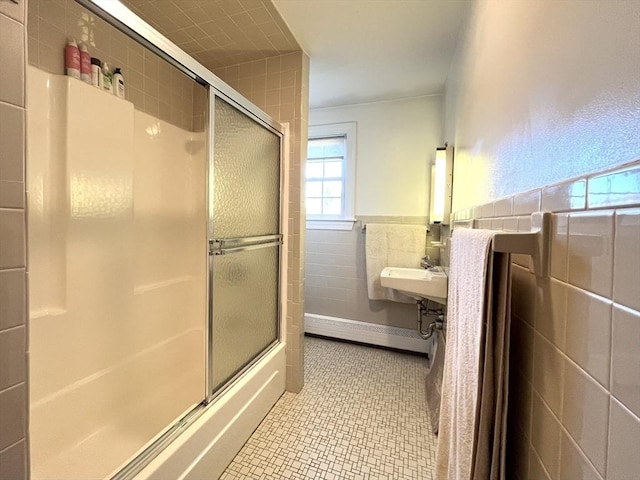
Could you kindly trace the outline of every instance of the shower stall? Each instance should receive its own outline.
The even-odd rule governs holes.
[[[284,390],[285,363],[282,326],[283,219],[283,128],[138,19],[118,2],[84,1],[81,6],[68,0],[69,10],[77,8],[80,29],[104,56],[112,55],[99,36],[106,30],[110,45],[125,44],[132,65],[127,101],[75,79],[46,71],[33,63],[27,69],[30,355],[30,461],[33,480],[108,478],[202,478],[203,472],[215,479]],[[142,83],[135,84],[135,60],[141,61]]]

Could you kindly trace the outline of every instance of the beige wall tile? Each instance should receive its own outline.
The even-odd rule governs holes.
[[[63,0],[45,0],[39,2],[39,16],[44,19],[49,23],[54,26],[61,28],[65,25],[66,19],[66,2]],[[80,41],[82,39],[78,38],[76,40]]]
[[[29,0],[28,5],[26,1],[24,3],[26,10],[27,24],[29,28],[29,36],[33,35],[32,34],[31,29],[35,22],[37,24],[38,13],[39,7],[39,3],[43,0]]]
[[[0,208],[15,208],[20,209],[25,207],[25,186],[23,182],[15,182],[0,180]]]
[[[24,112],[23,108],[7,104],[0,103],[0,180],[19,182],[24,182],[24,141],[25,135]]]
[[[390,302],[369,302],[367,294],[364,255],[366,237],[358,227],[351,231],[336,231],[308,230],[306,238],[305,273],[305,313],[324,315],[371,323],[411,329],[415,329],[415,305],[407,305]]]
[[[0,392],[0,451],[25,438],[26,431],[25,422],[26,417],[25,388],[25,384],[20,384]]]
[[[23,440],[0,452],[0,478],[2,479],[13,480],[24,479],[28,478],[27,471],[27,450],[26,441]]]
[[[562,479],[601,480],[603,479],[570,436],[563,430],[561,434],[562,437],[561,442],[560,471],[559,478]]]
[[[516,368],[512,368],[510,372],[509,399],[508,424],[508,429],[512,429],[528,439],[531,439],[532,423],[532,415],[533,387],[521,368],[522,365],[515,364]]]
[[[28,60],[29,64],[36,65],[40,63],[39,56],[39,46],[37,33],[32,36],[32,32],[37,32],[37,21],[36,17],[35,27],[29,26],[29,33],[27,41]]]
[[[0,303],[1,307],[0,322],[0,331],[10,328],[19,326],[25,324],[26,293],[25,269],[17,269],[15,270],[0,270]]]
[[[640,164],[636,163],[635,164],[602,174],[591,176],[588,180],[588,205],[589,209],[598,208],[640,205],[640,192],[638,188],[640,184]]]
[[[632,414],[613,398],[611,400],[611,411],[609,434],[609,443],[608,448],[609,456],[607,464],[606,480],[623,480],[633,478],[640,470],[640,456],[638,453],[638,447],[640,444],[640,419]]]
[[[22,1],[17,4],[9,1],[0,1],[0,82],[0,269],[25,265],[24,187],[24,111],[20,107],[24,107],[24,73],[25,51],[23,24],[26,2]],[[0,358],[0,431],[0,478],[20,480],[28,477],[26,465],[26,416],[25,385],[21,383],[26,376],[25,341],[25,294],[24,269],[16,271],[0,271]],[[2,208],[21,209],[17,210],[7,210]]]
[[[552,278],[550,279],[536,279],[536,285],[537,289],[535,322],[536,330],[562,351],[565,345],[566,314],[567,300],[567,285]]]
[[[542,211],[558,212],[574,210],[583,210],[586,206],[586,187],[587,183],[586,179],[582,179],[558,184],[546,187],[542,190],[541,209]]]
[[[24,267],[26,263],[25,250],[25,216],[23,210],[16,210],[0,209],[0,237],[3,241],[0,245],[0,268],[4,269]]]
[[[24,106],[24,58],[25,60],[24,29],[22,24],[1,14],[0,17],[0,44],[2,47],[0,50],[0,65],[2,65],[2,75],[0,75],[0,102],[4,102],[19,106]]]
[[[194,83],[183,74],[124,34],[89,12],[73,0],[29,1],[29,19],[28,32],[30,49],[29,56],[29,63],[45,71],[61,75],[65,74],[64,65],[64,48],[68,38],[73,38],[88,45],[90,55],[108,63],[111,68],[120,67],[125,80],[126,99],[134,104],[137,109],[157,117],[160,116],[160,97],[164,102],[161,119],[187,130],[191,130],[194,122],[193,104],[190,99],[192,94],[185,95],[184,89],[191,91]],[[168,114],[167,105],[171,105],[171,115]]]
[[[11,329],[0,331],[0,391],[25,381],[26,377],[26,359],[25,355],[26,349],[26,335],[24,326],[20,326]]]
[[[39,68],[49,72],[62,75],[64,72],[64,62],[60,50],[57,46],[57,43],[53,44],[51,43],[39,42],[38,49]],[[62,34],[59,38],[62,39]],[[56,45],[55,47],[51,45]]]
[[[521,193],[514,196],[513,215],[522,215],[529,214],[540,211],[541,199],[541,191],[539,190],[532,191]]]
[[[518,221],[517,217],[508,217],[510,218],[505,218],[503,221],[503,227],[504,231],[509,231],[516,232],[518,229]]]
[[[65,26],[65,21],[60,22],[59,20],[49,21],[49,18],[40,15],[38,21],[38,39],[40,46],[45,47],[49,49],[40,51],[40,60],[55,68],[50,71],[57,74],[65,74],[64,54],[64,50],[67,40]],[[75,24],[74,27],[74,33],[69,34],[79,42],[83,38],[75,36]],[[43,1],[40,5],[54,5],[54,2]],[[52,52],[51,58],[47,58],[45,52]],[[60,7],[62,10],[62,15],[64,19],[64,7]],[[59,6],[55,5],[57,10]]]
[[[571,361],[567,359],[565,367],[565,381],[556,385],[563,385],[563,409],[562,422],[569,433],[594,465],[600,474],[604,474],[606,463],[607,437],[609,418],[609,393],[587,374]]]
[[[494,202],[494,215],[497,217],[505,217],[513,215],[513,197],[509,197],[507,198],[501,199]]]
[[[490,230],[491,228],[492,220],[489,218],[483,218],[475,221],[475,228],[478,229],[483,229]]]
[[[629,209],[627,210],[617,210],[615,220],[616,224],[615,231],[613,298],[617,302],[640,311],[640,209]]]
[[[548,473],[544,467],[542,462],[538,455],[532,450],[529,457],[529,479],[534,480],[552,480]]]
[[[557,478],[599,480],[612,478],[627,479],[630,472],[638,471],[637,456],[624,450],[631,444],[636,448],[640,440],[632,438],[639,422],[640,382],[638,347],[640,341],[640,263],[640,208],[578,212],[585,206],[586,189],[584,179],[575,179],[544,188],[541,195],[542,209],[566,211],[552,216],[551,279],[538,279],[528,272],[529,257],[514,255],[512,307],[511,364],[512,369],[510,391],[511,399],[509,439],[523,437],[528,424],[534,431],[540,415],[532,420],[532,388],[561,423],[561,453]],[[610,188],[623,179],[633,186],[640,161],[618,173],[595,174],[589,178],[604,177],[613,182],[607,188],[604,180],[599,180],[601,189]],[[530,469],[525,478],[552,478],[557,474],[549,470],[533,449],[528,458]],[[504,230],[530,231],[530,215],[518,216],[514,198],[514,216],[502,219]],[[596,197],[602,206],[628,205],[626,200],[602,192]],[[617,405],[611,409],[612,430],[615,415],[617,434],[609,431],[609,398]],[[515,454],[517,446],[510,444],[507,456]],[[511,460],[508,472],[514,474],[516,460]],[[480,215],[483,205],[467,210]],[[525,476],[520,467],[514,479]],[[465,212],[456,212],[456,218],[463,218]],[[633,192],[627,192],[634,203]],[[518,449],[518,460],[524,458]],[[498,204],[499,200],[494,203],[494,214]]]
[[[520,370],[528,381],[533,381],[534,331],[530,325],[520,319],[512,318],[511,343],[512,344],[510,361],[513,367]]]
[[[532,445],[550,476],[554,480],[558,479],[560,462],[560,439],[561,428],[557,419],[538,394],[533,394],[533,401],[532,424],[532,432],[531,439]]]
[[[490,229],[494,231],[503,231],[504,221],[502,218],[493,218],[495,219],[491,220],[491,225]]]
[[[490,218],[494,217],[494,206],[493,202],[492,202],[482,205],[480,211],[480,218]]]
[[[543,399],[556,416],[561,417],[562,407],[562,399],[563,391],[557,387],[563,384],[565,367],[564,362],[564,358],[558,349],[536,332],[534,342],[534,377],[533,384],[535,389]]]
[[[550,273],[553,278],[567,282],[568,262],[568,214],[553,214],[551,220],[551,244]]]
[[[568,356],[606,388],[609,386],[610,364],[611,354],[610,348],[611,332],[612,301],[568,285],[566,328],[565,352]]]
[[[456,220],[452,226],[452,228],[473,228],[474,224],[474,220]]]
[[[511,262],[522,267],[526,269],[530,269],[530,257],[529,255],[519,254],[511,254]]]
[[[8,0],[0,1],[0,14],[5,15],[10,18],[24,24],[25,14],[25,7],[26,1],[21,1],[15,2]]]
[[[456,212],[453,214],[456,221],[461,220],[467,220],[473,218],[473,209],[463,209],[465,210],[460,210]]]
[[[530,232],[531,230],[531,218],[530,214],[525,216],[519,216],[518,219],[518,231],[521,232]]]
[[[611,299],[612,290],[613,264],[614,216],[612,210],[604,212],[591,212],[570,214],[569,223],[569,234],[568,247],[569,251],[568,272],[568,279],[570,284],[593,292]]]
[[[514,266],[512,270],[512,311],[514,315],[528,323],[529,325],[534,326],[535,322],[535,301],[536,295],[535,276],[526,269]]]
[[[517,218],[517,231],[522,232],[531,232],[531,218],[530,214],[525,216],[517,217],[511,217],[513,218]],[[512,254],[511,256],[512,262],[528,269],[530,265],[531,261],[531,257],[529,255],[519,254]]]
[[[611,374],[611,391],[613,395],[637,416],[640,418],[640,312],[631,310],[618,306],[614,306],[613,311]]]

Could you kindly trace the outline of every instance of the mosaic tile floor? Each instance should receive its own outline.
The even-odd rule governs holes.
[[[417,356],[316,338],[305,337],[305,386],[300,394],[285,393],[257,429],[222,475],[220,480],[251,479],[408,479],[431,480],[435,459],[436,441],[429,424],[425,395],[426,359]]]

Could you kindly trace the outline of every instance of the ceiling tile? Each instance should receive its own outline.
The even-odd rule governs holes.
[[[164,35],[208,68],[214,68],[271,57],[286,52],[300,51],[300,47],[271,2],[257,2],[253,0],[153,0],[123,0],[123,2],[144,20],[151,24]]]

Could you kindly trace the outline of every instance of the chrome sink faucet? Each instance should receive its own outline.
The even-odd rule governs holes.
[[[429,255],[426,255],[421,258],[420,265],[423,269],[424,268],[428,270],[434,268],[436,265],[433,264]]]

